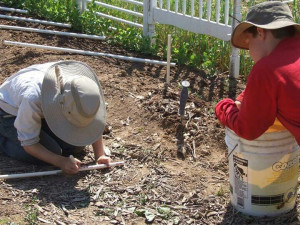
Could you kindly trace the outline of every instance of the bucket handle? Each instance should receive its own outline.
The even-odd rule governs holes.
[[[228,155],[228,159],[230,156],[238,145],[238,142]]]
[[[239,139],[237,143],[228,155],[227,159],[228,158],[230,157],[230,156],[236,148],[240,143],[240,141]]]

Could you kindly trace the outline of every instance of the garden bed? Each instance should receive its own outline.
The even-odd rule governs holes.
[[[119,60],[113,58],[85,56],[44,50],[6,46],[1,43],[1,82],[20,69],[33,64],[61,60],[76,60],[88,63],[96,72],[103,88],[107,107],[107,128],[104,135],[104,142],[111,152],[111,156],[114,161],[125,161],[125,166],[99,171],[82,172],[72,176],[62,175],[14,180],[0,181],[0,224],[143,224],[147,223],[160,224],[299,224],[298,208],[283,216],[271,219],[248,217],[236,212],[230,204],[229,193],[227,150],[224,140],[224,130],[216,120],[214,113],[214,105],[224,97],[233,97],[241,91],[244,86],[242,81],[229,80],[227,73],[208,76],[204,72],[186,67],[171,68],[171,83],[168,87],[164,84],[167,67]],[[1,41],[8,40],[94,51],[144,58],[151,57],[127,51],[118,46],[112,46],[105,42],[15,31],[0,30]],[[55,168],[24,164],[0,154],[0,174],[50,170]],[[180,82],[187,79],[191,84],[186,110],[186,115],[183,122],[178,114],[180,90]],[[65,31],[70,30],[22,22],[0,20],[1,24]],[[76,156],[85,163],[93,162],[92,151],[88,147],[85,155]],[[183,146],[185,151],[178,155]]]

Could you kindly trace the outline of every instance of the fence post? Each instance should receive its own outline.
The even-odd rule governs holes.
[[[153,35],[154,37],[155,31],[155,23],[153,15],[153,10],[157,5],[157,0],[144,0],[143,3],[144,8],[143,9],[143,34],[144,36],[148,36],[151,40],[151,44],[155,43],[154,42]]]
[[[86,11],[87,7],[87,0],[82,0],[82,8],[83,12]]]
[[[239,51],[237,48],[233,47],[232,48],[232,54],[230,58],[230,76],[233,77],[237,78],[239,76],[240,66],[240,60]],[[237,25],[242,18],[241,9],[241,0],[234,0],[234,6],[232,22],[232,32]]]
[[[78,10],[81,14],[83,12],[82,7],[82,0],[76,0],[78,9]]]
[[[86,0],[76,0],[77,2],[79,12],[82,13],[86,10],[87,6]]]

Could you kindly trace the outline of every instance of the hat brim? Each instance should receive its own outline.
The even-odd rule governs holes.
[[[246,49],[248,50],[249,48],[247,40],[247,35],[244,31],[248,29],[249,27],[254,26],[265,29],[271,29],[269,30],[276,29],[277,29],[289,26],[295,26],[296,30],[297,31],[295,32],[300,34],[300,25],[294,22],[290,21],[276,21],[272,23],[270,23],[266,25],[259,25],[246,21],[241,23],[240,23],[234,30],[231,37],[231,43],[234,47],[242,49]]]
[[[45,119],[49,127],[54,134],[61,139],[66,142],[72,145],[77,146],[83,146],[91,144],[95,142],[100,137],[103,132],[105,127],[106,117],[106,111],[105,102],[101,86],[97,77],[93,70],[87,65],[81,62],[73,61],[62,61],[54,64],[48,69],[45,75],[42,86],[41,94],[42,104],[42,108]],[[93,80],[98,85],[100,94],[100,106],[98,111],[95,116],[94,120],[86,127],[77,127],[70,123],[64,116],[61,109],[61,105],[58,98],[59,94],[59,89],[55,72],[55,66],[59,66],[62,76],[84,76],[89,78]]]

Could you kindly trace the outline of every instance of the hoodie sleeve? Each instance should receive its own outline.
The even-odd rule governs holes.
[[[236,134],[245,139],[252,140],[258,137],[262,134],[273,124],[276,117],[277,109],[276,82],[271,70],[265,65],[262,60],[255,64],[250,73],[245,91],[241,95],[242,103],[239,111],[232,99],[223,99],[216,105],[215,112],[217,117],[222,124],[233,130]]]
[[[245,90],[244,90],[236,97],[236,101],[242,102],[243,100]]]

